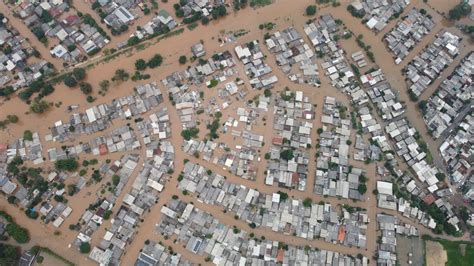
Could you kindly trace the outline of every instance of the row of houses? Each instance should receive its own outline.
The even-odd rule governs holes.
[[[357,190],[361,184],[360,180],[364,170],[351,167],[349,161],[351,127],[350,120],[345,118],[345,107],[333,97],[325,96],[321,121],[323,126],[319,132],[318,147],[316,166],[317,167],[314,186],[314,192],[319,195],[347,198],[358,200],[363,200],[362,194]]]
[[[93,134],[109,128],[116,119],[129,119],[138,115],[146,113],[163,102],[163,95],[155,82],[136,86],[133,94],[114,99],[110,103],[106,103],[93,106],[87,109],[83,112],[70,114],[69,121],[64,121],[60,120],[54,123],[51,127],[51,133],[45,136],[45,141],[56,141],[63,142],[84,134]]]
[[[316,59],[316,55],[310,47],[301,37],[295,28],[289,27],[280,32],[280,30],[270,35],[265,41],[265,43],[268,49],[275,57],[276,62],[279,67],[288,77],[292,81],[299,84],[309,84],[319,86],[320,82],[318,77],[319,75],[318,67],[315,61]]]
[[[412,237],[418,236],[418,230],[410,225],[401,223],[398,219],[394,216],[383,214],[377,214],[377,228],[380,233],[379,237],[380,241],[378,244],[377,253],[377,265],[397,265],[397,256],[396,252],[397,242],[397,235]]]
[[[440,146],[439,150],[448,171],[450,179],[455,183],[463,183],[470,177],[472,170],[474,150],[473,147],[474,119],[473,115],[469,114],[464,119]]]
[[[435,40],[424,48],[421,52],[414,57],[403,70],[404,74],[406,77],[408,85],[408,89],[416,96],[420,96],[427,87],[442,74],[445,68],[453,62],[455,57],[459,54],[459,50],[461,41],[460,37],[448,31],[445,31],[437,35]]]
[[[137,28],[133,35],[134,36],[141,40],[147,37],[153,36],[164,33],[168,32],[173,29],[178,25],[174,18],[165,10],[163,9],[156,13],[156,14],[152,19],[142,26]],[[126,41],[122,42],[117,45],[119,49],[123,47],[128,44],[128,38]]]
[[[212,205],[220,206],[226,210],[235,214],[238,218],[258,227],[265,227],[276,232],[281,232],[286,235],[292,235],[310,240],[322,238],[327,242],[351,246],[366,247],[366,231],[369,220],[366,213],[362,211],[349,212],[344,209],[338,211],[337,207],[324,203],[305,203],[301,200],[283,198],[282,193],[265,194],[253,189],[226,181],[223,176],[213,173],[208,173],[204,167],[188,162],[185,166],[182,174],[183,178],[178,185],[179,189],[194,194],[200,202]]]
[[[79,219],[74,225],[74,229],[78,231],[78,233],[72,244],[78,249],[82,243],[89,243],[91,240],[94,234],[106,220],[110,219],[110,214],[114,205],[116,204],[117,200],[127,183],[137,165],[139,158],[139,154],[128,154],[123,156],[119,159],[109,164],[105,163],[98,169],[101,176],[106,179],[111,180],[114,176],[118,177],[119,181],[110,191],[108,190],[94,202],[90,204],[88,208],[83,213]]]
[[[32,82],[43,76],[53,72],[54,70],[51,64],[44,60],[32,60],[36,62],[28,62],[30,57],[34,56],[38,56],[38,52],[34,49],[26,39],[21,36],[17,30],[12,27],[7,18],[2,16],[2,20],[0,22],[0,47],[2,47],[0,54],[0,87],[4,87],[11,86],[12,91],[22,87],[28,86]]]
[[[410,0],[354,0],[350,5],[353,9],[355,13],[360,14],[360,17],[362,17],[363,21],[368,28],[376,32],[382,31],[393,17],[398,17],[403,11],[408,4],[410,4]]]
[[[265,180],[265,184],[271,186],[275,183],[282,187],[293,188],[303,191],[305,190],[308,171],[309,156],[308,149],[313,145],[311,135],[315,113],[314,107],[311,103],[309,97],[304,95],[302,91],[293,92],[288,90],[285,90],[277,96],[275,100],[273,128],[274,135],[272,138],[272,144],[269,151],[269,161],[267,164],[267,172]]]
[[[443,80],[436,92],[428,99],[426,106],[422,108],[423,117],[428,129],[434,138],[438,138],[447,132],[449,128],[453,128],[464,116],[472,110],[472,101],[473,81],[472,76],[474,72],[474,53],[471,53],[463,59],[450,76]]]
[[[88,257],[101,264],[118,264],[125,250],[127,244],[132,242],[137,226],[148,210],[158,202],[160,195],[174,168],[175,151],[172,143],[166,140],[171,136],[170,127],[170,122],[166,107],[156,113],[150,115],[149,119],[140,121],[138,125],[143,140],[145,144],[146,155],[144,159],[144,163],[135,179],[134,179],[130,190],[126,192],[123,198],[122,204],[112,221],[111,227],[107,229],[101,241],[98,246],[94,247]],[[154,130],[157,123],[159,124],[158,128],[165,128],[165,134],[159,131]]]
[[[157,232],[167,236],[171,236],[175,235],[178,241],[184,244],[187,250],[196,254],[205,255],[213,264],[239,264],[243,265],[250,264],[254,265],[263,264],[273,264],[278,263],[290,265],[300,263],[305,263],[313,265],[368,265],[368,258],[364,257],[360,257],[356,258],[336,252],[317,249],[299,247],[280,242],[268,240],[261,240],[236,227],[232,228],[222,223],[210,214],[199,209],[193,205],[179,200],[173,200],[161,209],[162,217],[156,228]]]
[[[431,18],[431,16],[424,11],[423,14],[420,9],[412,8],[401,21],[400,20],[393,29],[384,36],[384,41],[394,56],[396,64],[399,64],[410,52],[416,45],[419,42],[435,27],[435,24]]]
[[[81,143],[76,145],[64,146],[57,148],[51,148],[47,151],[49,160],[53,162],[70,157],[78,157],[82,153],[88,153],[97,156],[103,156],[110,153],[130,151],[140,149],[141,145],[133,129],[126,125],[123,125],[104,135],[96,137],[87,143]]]

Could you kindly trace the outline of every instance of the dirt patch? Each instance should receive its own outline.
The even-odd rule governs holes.
[[[426,242],[426,265],[429,266],[443,266],[446,264],[447,260],[447,252],[439,242],[427,241]]]

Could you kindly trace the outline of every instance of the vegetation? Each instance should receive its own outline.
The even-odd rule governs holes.
[[[47,247],[35,246],[31,248],[31,252],[35,254],[38,254],[38,252],[42,252],[50,255],[61,261],[66,265],[70,266],[74,266],[75,264],[58,254]]]
[[[471,13],[472,9],[473,8],[469,5],[469,1],[467,1],[461,0],[459,4],[449,11],[449,19],[452,20],[459,20],[464,17],[469,15]]]
[[[138,70],[145,70],[147,68],[147,64],[145,60],[143,59],[138,59],[135,63],[135,68]]]
[[[280,154],[280,158],[285,159],[283,160],[289,161],[293,159],[294,158],[294,154],[292,150],[290,149],[285,149],[287,150],[283,150]]]
[[[447,266],[470,266],[474,265],[474,245],[472,242],[468,242],[441,240],[436,240],[442,244],[447,253],[448,259],[446,263]],[[460,246],[465,244],[465,248]],[[461,250],[464,249],[464,252]]]
[[[20,247],[14,246],[4,243],[0,243],[0,265],[18,265],[19,259],[21,255],[21,251]]]
[[[277,192],[280,196],[280,201],[286,201],[288,198],[289,197],[288,194],[284,192],[279,191]]]
[[[33,133],[29,130],[25,130],[23,134],[23,139],[25,140],[32,141],[33,139]]]
[[[312,206],[312,199],[310,198],[305,198],[303,201],[303,206],[308,208]]]
[[[77,80],[71,75],[69,74],[65,76],[63,82],[64,80],[64,84],[68,87],[72,88],[78,85]]]
[[[361,10],[361,11],[356,10],[352,5],[348,5],[347,8],[347,9],[351,14],[353,16],[359,18],[363,18],[365,14],[365,11]]]
[[[30,105],[30,110],[34,113],[42,113],[46,111],[50,106],[51,105],[47,102],[43,100],[34,100]]]
[[[250,6],[253,7],[262,7],[268,5],[270,5],[272,2],[272,0],[250,0]]]
[[[181,55],[183,56],[180,56],[178,61],[179,61],[180,64],[186,64],[187,61],[187,57],[185,55]]]
[[[186,140],[188,141],[193,138],[197,138],[199,133],[199,129],[194,127],[195,128],[186,129],[181,132],[181,136]]]
[[[58,160],[55,162],[55,166],[56,170],[63,171],[75,171],[78,167],[79,165],[77,161],[73,158],[70,158],[66,159],[62,159]]]
[[[162,56],[159,54],[155,54],[152,58],[148,60],[147,65],[147,66],[151,68],[155,68],[161,65],[163,60]]]
[[[306,9],[306,15],[309,16],[314,16],[316,13],[317,9],[315,5],[309,5]]]
[[[93,90],[91,84],[86,82],[81,82],[79,85],[80,89],[82,92],[83,93],[87,95],[93,92],[91,91]]]
[[[13,222],[10,222],[5,228],[5,229],[9,236],[13,238],[16,242],[21,244],[29,242],[30,239],[28,230],[27,229],[20,226]]]
[[[84,80],[86,76],[86,72],[84,68],[76,68],[74,69],[73,69],[72,73],[75,79],[79,81]]]
[[[91,248],[89,243],[87,242],[82,242],[79,249],[80,249],[80,252],[84,254],[89,253]]]

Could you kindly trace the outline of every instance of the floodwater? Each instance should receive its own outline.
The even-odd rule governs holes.
[[[144,222],[140,224],[133,241],[127,248],[123,258],[123,265],[132,265],[146,239],[161,241],[183,255],[187,259],[197,263],[204,263],[202,258],[184,250],[181,243],[173,243],[172,239],[165,240],[154,233],[155,224],[159,222],[161,216],[160,209],[176,194],[182,199],[189,202],[193,201],[196,206],[211,213],[222,222],[229,225],[235,225],[244,230],[273,239],[296,245],[311,245],[318,248],[343,252],[354,255],[360,252],[372,259],[376,246],[376,199],[370,192],[376,187],[375,164],[367,165],[351,160],[351,164],[366,170],[369,180],[367,184],[367,198],[365,202],[355,202],[333,198],[324,198],[313,194],[315,163],[310,164],[309,173],[305,191],[287,190],[275,187],[265,186],[263,173],[267,167],[263,155],[271,145],[273,106],[266,115],[266,125],[254,126],[253,131],[264,136],[265,144],[260,153],[262,160],[258,166],[258,176],[256,181],[245,180],[230,174],[219,166],[184,154],[180,149],[182,140],[178,133],[182,130],[176,111],[166,96],[164,102],[160,107],[167,106],[172,123],[172,142],[175,148],[175,172],[162,193],[159,201],[144,218]],[[147,48],[98,65],[88,71],[87,81],[93,85],[97,99],[93,104],[87,103],[85,97],[79,89],[70,89],[61,84],[56,86],[56,91],[45,99],[49,101],[62,104],[59,108],[53,107],[47,113],[40,115],[28,114],[28,106],[16,98],[0,103],[0,113],[2,117],[8,114],[15,114],[21,119],[17,125],[10,125],[6,131],[0,131],[1,142],[9,142],[22,135],[24,130],[38,131],[42,140],[49,131],[48,127],[58,120],[68,120],[69,114],[65,112],[68,105],[79,104],[81,112],[93,105],[108,102],[115,98],[133,93],[132,87],[156,80],[165,96],[167,92],[159,81],[173,72],[184,69],[178,62],[178,56],[183,55],[191,57],[190,46],[202,40],[209,57],[216,52],[233,49],[235,45],[258,39],[262,50],[268,56],[267,62],[272,68],[279,81],[273,90],[274,94],[287,86],[292,90],[301,90],[316,106],[316,118],[313,123],[312,139],[315,144],[317,136],[315,130],[321,126],[320,116],[322,109],[324,96],[333,96],[347,104],[348,98],[331,86],[325,76],[321,73],[322,84],[320,88],[303,85],[293,84],[276,66],[273,55],[268,52],[262,41],[264,32],[258,29],[259,24],[267,22],[275,22],[279,31],[293,25],[307,42],[302,25],[309,19],[303,15],[307,5],[314,1],[301,1],[277,0],[275,4],[255,10],[250,8],[233,13],[222,19],[161,41]],[[227,176],[230,182],[239,183],[265,193],[271,193],[281,190],[287,191],[290,196],[301,199],[311,197],[314,203],[323,200],[334,205],[347,204],[366,208],[371,221],[367,234],[367,251],[327,243],[321,240],[310,241],[292,236],[284,236],[262,228],[250,229],[244,221],[235,220],[232,214],[224,214],[220,208],[199,203],[191,196],[184,196],[176,189],[178,176],[182,169],[184,157],[217,173]],[[407,106],[407,116],[411,123],[422,133],[426,132],[424,124],[415,104],[409,101],[404,80],[400,70],[423,46],[431,41],[438,30],[443,27],[440,23],[399,66],[395,65],[390,54],[385,48],[381,40],[383,35],[370,32],[358,19],[351,17],[345,8],[350,1],[343,1],[339,8],[327,7],[319,9],[318,14],[330,13],[337,19],[341,19],[350,31],[364,35],[364,41],[371,46],[377,62],[394,88],[400,92],[400,96]],[[71,215],[60,228],[61,236],[53,236],[54,230],[51,225],[45,226],[28,219],[17,209],[7,204],[4,208],[17,219],[18,223],[30,229],[33,242],[48,246],[77,264],[86,265],[95,263],[68,246],[74,239],[77,233],[69,230],[68,225],[77,221],[87,207],[95,198],[101,184],[97,184],[84,189],[69,201],[74,210]],[[101,81],[112,77],[116,69],[121,68],[130,73],[134,73],[134,62],[140,58],[147,59],[159,52],[164,58],[164,63],[160,68],[145,71],[152,76],[148,81],[113,83],[105,97],[96,94]],[[236,31],[242,29],[249,30],[249,33],[239,38],[236,44],[223,45],[217,41],[224,31]],[[245,102],[234,101],[230,107],[223,111],[222,122],[229,116],[236,117],[235,110]],[[118,208],[124,195],[129,189],[143,162],[143,156],[113,210]],[[93,236],[92,244],[98,244],[109,224],[107,220]],[[350,52],[359,50],[353,38],[340,44]],[[235,143],[229,133],[216,140],[231,144]],[[216,89],[203,88],[206,100],[215,95]],[[248,80],[238,62],[238,76],[248,84]],[[246,100],[263,92],[249,88]],[[86,10],[88,4],[78,0],[75,5],[78,10]],[[66,144],[89,141],[94,135],[82,137]],[[49,147],[65,145],[61,143],[47,143],[43,141],[44,151]],[[438,156],[434,147],[429,137],[425,137],[434,156]],[[14,25],[26,36],[31,35],[30,30]],[[168,11],[172,11],[171,3],[160,3],[160,8],[165,7]],[[426,6],[420,1],[412,1],[411,6]],[[311,161],[314,161],[315,145],[310,151]],[[387,31],[396,23],[392,21],[383,32]],[[208,120],[201,115],[198,119],[203,121]],[[144,155],[143,145],[138,153]],[[201,138],[205,134],[206,130],[201,130]],[[442,18],[434,15],[438,22]],[[451,71],[447,70],[443,73],[447,75]],[[108,157],[101,157],[102,162]],[[354,134],[351,141],[355,143]]]

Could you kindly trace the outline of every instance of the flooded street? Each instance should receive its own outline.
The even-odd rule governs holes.
[[[133,241],[127,248],[122,258],[123,265],[133,265],[146,239],[160,241],[193,262],[205,264],[204,259],[186,250],[181,242],[174,243],[173,238],[166,240],[155,233],[155,226],[161,218],[160,208],[169,202],[174,194],[184,201],[193,202],[195,206],[214,215],[220,222],[230,226],[234,225],[250,233],[286,243],[301,246],[309,245],[313,247],[355,255],[360,253],[372,259],[376,248],[377,231],[376,226],[376,196],[371,193],[376,187],[375,162],[368,165],[350,158],[350,164],[365,170],[368,178],[365,202],[359,202],[331,197],[325,198],[313,193],[315,175],[316,145],[309,149],[310,161],[306,191],[290,190],[264,184],[267,162],[262,156],[269,151],[273,134],[274,106],[270,106],[268,112],[264,115],[266,122],[253,126],[252,132],[264,136],[265,144],[260,150],[260,161],[257,165],[257,177],[254,181],[241,178],[214,164],[185,154],[181,148],[183,139],[180,135],[182,128],[176,109],[167,97],[168,93],[160,81],[173,72],[182,70],[186,67],[178,63],[178,56],[185,55],[191,59],[190,46],[203,41],[208,56],[227,50],[233,52],[234,46],[258,39],[263,52],[269,57],[265,60],[279,80],[272,92],[274,96],[286,87],[293,91],[303,91],[315,105],[316,115],[311,133],[312,143],[317,144],[317,129],[322,127],[321,118],[324,96],[332,96],[349,106],[349,100],[346,95],[331,86],[329,79],[320,70],[321,88],[292,83],[276,64],[274,56],[269,52],[263,42],[264,31],[257,28],[260,23],[274,22],[278,31],[293,25],[308,43],[302,27],[309,18],[303,15],[306,8],[312,1],[277,0],[274,4],[258,9],[246,8],[209,24],[163,40],[144,49],[98,64],[87,71],[87,80],[94,88],[95,103],[87,103],[85,95],[77,88],[71,89],[62,84],[55,85],[55,92],[44,99],[54,103],[61,103],[60,107],[52,107],[43,115],[29,113],[28,105],[16,97],[0,103],[1,119],[9,114],[16,114],[19,118],[18,124],[10,124],[6,130],[0,131],[0,141],[8,143],[20,137],[26,129],[39,133],[45,157],[49,148],[88,142],[129,122],[129,120],[115,121],[110,129],[62,143],[46,142],[43,137],[50,133],[50,127],[58,120],[68,121],[70,115],[66,110],[68,106],[78,104],[79,108],[73,112],[82,112],[94,105],[110,103],[112,99],[132,94],[134,86],[156,81],[164,96],[164,101],[158,108],[167,107],[170,117],[172,134],[171,141],[175,149],[174,174],[160,194],[158,203],[143,217],[144,222],[140,223]],[[267,194],[284,191],[291,197],[300,199],[311,198],[314,202],[325,201],[335,206],[344,204],[367,209],[370,220],[367,232],[367,246],[365,250],[327,243],[323,239],[311,241],[301,238],[276,233],[266,228],[251,229],[245,221],[234,219],[232,214],[224,213],[222,208],[201,203],[192,195],[184,196],[177,188],[177,178],[183,168],[185,158],[226,177],[229,182],[241,184]],[[363,34],[365,42],[372,47],[377,65],[381,67],[392,87],[399,92],[401,101],[407,106],[406,114],[410,122],[424,137],[437,165],[442,163],[437,148],[439,144],[427,134],[425,125],[416,103],[409,101],[406,84],[401,69],[445,27],[439,14],[432,14],[436,26],[399,65],[395,65],[391,55],[386,49],[382,40],[384,34],[394,26],[396,21],[391,21],[384,31],[376,35],[348,13],[346,7],[352,1],[341,1],[342,5],[336,8],[330,6],[318,9],[318,15],[329,13],[336,19],[342,20],[347,29],[358,34]],[[73,248],[68,248],[78,233],[68,229],[69,224],[76,223],[90,203],[96,199],[102,184],[109,180],[84,188],[68,202],[74,211],[59,229],[26,218],[23,212],[9,204],[4,204],[0,207],[15,217],[19,224],[28,228],[32,237],[31,245],[37,243],[50,248],[79,265],[97,265]],[[163,66],[144,72],[151,75],[151,79],[134,82],[130,80],[120,83],[112,82],[105,97],[97,94],[101,80],[110,80],[117,69],[121,68],[133,75],[137,58],[147,60],[158,53],[164,57]],[[59,59],[50,57],[49,49],[42,45],[19,19],[13,18],[11,22],[40,52],[45,59],[54,64],[57,69],[61,69],[62,63]],[[449,75],[462,58],[471,50],[465,37],[461,54],[423,94],[421,99],[425,99],[431,95],[442,80]],[[140,154],[140,160],[131,177],[119,197],[113,209],[114,216],[122,202],[124,195],[129,192],[134,179],[141,169],[145,158],[145,145],[139,136],[141,149],[131,152]],[[248,78],[245,74],[241,62],[237,62],[237,76],[244,80],[248,92],[245,101],[264,92],[250,88]],[[236,43],[221,44],[218,40],[224,32],[243,30],[250,32],[238,38]],[[222,111],[222,121],[226,121],[228,117],[237,117],[236,109],[245,103],[234,100],[230,107]],[[75,0],[74,5],[79,11],[90,13],[96,20],[101,18],[90,8],[90,4],[81,0]],[[108,220],[93,235],[91,246],[98,245],[108,227],[112,226]],[[348,40],[341,40],[340,44],[349,54],[360,50],[353,37]],[[240,140],[235,141],[229,132],[215,141],[227,143],[234,151],[237,144],[241,145]],[[447,1],[430,1],[430,5],[445,13],[454,3]],[[204,102],[217,95],[217,89],[202,88],[205,93]],[[406,8],[405,13],[413,6],[422,7],[430,11],[430,7],[421,1],[414,1]],[[100,161],[119,159],[123,152],[96,158]],[[115,44],[126,39],[126,33],[113,39],[109,48],[115,48]],[[159,2],[159,7],[173,13],[172,2],[165,3]],[[206,134],[204,115],[200,115],[201,125],[200,139]],[[432,234],[425,228],[417,226],[422,233]],[[93,158],[91,155],[81,155],[81,159]],[[54,236],[54,230],[59,230],[62,235]],[[5,4],[0,2],[1,10],[6,9]],[[360,70],[365,73],[372,65]],[[355,143],[355,133],[350,139]],[[138,132],[135,123],[130,124]],[[405,223],[412,224],[411,220],[406,219]],[[46,167],[52,167],[51,163],[46,163]],[[448,29],[457,32],[453,27]],[[12,13],[6,13],[7,18]]]

